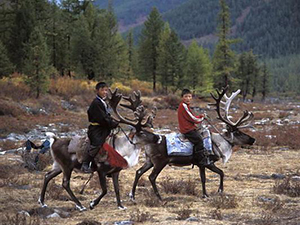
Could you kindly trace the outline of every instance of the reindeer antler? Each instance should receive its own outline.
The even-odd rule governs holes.
[[[122,94],[120,93],[118,93],[118,89],[116,88],[114,92],[111,91],[111,89],[109,89],[109,95],[107,97],[109,104],[113,110],[115,114],[118,118],[120,120],[116,120],[120,123],[122,123],[133,126],[136,126],[136,123],[133,123],[136,121],[132,120],[130,122],[130,120],[123,118],[124,117],[120,115],[117,109],[117,107],[120,102],[122,98]]]
[[[109,94],[107,98],[109,103],[115,114],[118,118],[118,122],[130,125],[136,128],[136,130],[141,130],[143,126],[144,127],[153,127],[153,126],[152,122],[156,115],[156,108],[152,110],[152,112],[147,118],[144,123],[143,121],[147,114],[147,112],[143,105],[141,105],[142,101],[141,100],[141,95],[140,91],[134,93],[128,97],[126,96],[122,96],[122,94],[118,93],[118,89],[116,89],[113,93],[109,88]],[[122,106],[133,111],[134,113],[134,119],[129,118],[125,117],[125,118],[118,112],[117,107],[118,106],[122,98],[130,103],[130,105],[122,104],[120,104]]]
[[[250,111],[250,113],[246,110],[241,118],[240,117],[236,123],[232,122],[229,118],[229,109],[233,99],[240,93],[240,89],[239,89],[235,92],[233,92],[229,98],[226,94],[227,89],[228,91],[228,86],[226,86],[226,87],[222,89],[221,94],[218,89],[217,91],[216,89],[218,96],[216,97],[211,93],[212,98],[217,102],[209,105],[211,105],[217,106],[216,107],[216,111],[218,115],[218,118],[226,124],[232,127],[239,128],[244,128],[252,126],[250,125],[251,121],[246,125],[242,126],[240,126],[253,118],[253,115]],[[222,108],[226,112],[224,116],[220,113]],[[223,107],[220,106],[221,102],[225,106]],[[225,102],[223,101],[222,100],[223,96],[225,98]]]

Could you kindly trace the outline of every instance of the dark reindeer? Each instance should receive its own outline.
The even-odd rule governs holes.
[[[220,184],[218,190],[219,194],[223,192],[223,180],[224,174],[222,170],[217,167],[214,163],[204,166],[194,161],[193,156],[171,156],[167,155],[166,142],[165,136],[161,136],[145,130],[140,130],[136,135],[140,141],[143,141],[147,146],[145,151],[146,155],[146,161],[142,167],[137,170],[135,178],[130,196],[131,200],[135,201],[135,192],[138,181],[144,173],[153,167],[152,171],[149,176],[150,182],[157,197],[162,200],[156,185],[156,180],[161,171],[163,170],[166,165],[181,166],[187,166],[193,164],[197,165],[199,167],[203,193],[203,198],[208,197],[205,186],[206,179],[205,172],[205,168],[206,168],[220,175]],[[212,93],[211,95],[215,101],[214,105],[219,119],[226,124],[226,132],[222,134],[218,133],[212,133],[213,150],[217,154],[211,156],[211,160],[216,161],[223,157],[223,161],[227,161],[231,154],[233,146],[246,144],[251,145],[255,142],[255,139],[240,131],[240,129],[249,127],[254,114],[245,111],[242,117],[238,119],[238,121],[234,123],[228,117],[228,111],[233,98],[237,96],[240,90],[237,91],[228,98],[226,95],[227,87],[221,92],[217,91],[218,95],[216,98]],[[221,114],[221,108],[220,106],[221,102],[224,106],[224,115]],[[225,102],[221,101],[224,96]],[[250,122],[246,124],[249,120]]]
[[[61,173],[63,173],[63,180],[62,185],[76,205],[76,208],[80,211],[87,210],[76,197],[70,188],[70,180],[72,172],[75,169],[80,170],[81,164],[77,158],[76,152],[69,151],[68,148],[71,140],[70,138],[60,139],[56,137],[52,132],[47,134],[51,139],[51,154],[54,162],[53,165],[52,170],[45,174],[44,181],[40,196],[38,202],[44,207],[48,207],[44,202],[46,189],[49,181]],[[125,97],[124,99],[130,102],[130,105],[126,105],[122,104],[122,106],[134,111],[135,118],[130,120],[122,117],[118,112],[117,107],[123,96],[116,90],[112,94],[111,90],[108,98],[109,104],[115,113],[120,123],[128,124],[139,130],[143,127],[152,126],[152,117],[155,115],[149,115],[145,122],[142,122],[146,114],[144,108],[141,106],[140,93],[135,93],[135,96]],[[107,193],[106,176],[111,176],[112,178],[118,206],[121,210],[126,208],[121,205],[118,180],[119,172],[123,169],[119,167],[112,167],[108,162],[98,161],[99,157],[96,156],[92,164],[92,169],[98,173],[101,188],[102,192],[99,197],[90,202],[90,209],[93,209]],[[136,164],[139,156],[140,149],[133,143],[135,140],[133,131],[129,135],[115,136],[109,140],[114,147],[129,163],[130,159],[132,164]]]

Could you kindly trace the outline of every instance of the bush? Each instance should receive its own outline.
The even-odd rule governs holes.
[[[227,209],[236,208],[238,206],[238,202],[235,196],[236,195],[228,195],[222,194],[213,197],[209,199],[209,204],[212,206],[217,208],[218,209]]]
[[[300,197],[300,181],[295,179],[294,181],[292,178],[292,176],[289,176],[284,179],[285,180],[280,181],[276,181],[274,186],[273,189],[275,193],[279,194],[283,194],[287,195],[291,197]]]
[[[51,79],[49,91],[51,94],[55,94],[60,96],[66,99],[67,100],[71,98],[75,95],[83,95],[90,94],[92,89],[93,90],[94,90],[96,84],[92,82],[88,82],[80,80],[78,80],[68,77],[60,77],[56,79]]]
[[[196,190],[196,182],[193,180],[189,179],[188,181],[182,180],[173,180],[173,181],[168,177],[161,182],[161,184],[163,188],[166,193],[177,194],[183,194],[197,196],[198,194]]]
[[[180,209],[172,212],[177,214],[177,220],[185,220],[190,217],[191,213],[193,212],[190,208],[190,206],[183,205],[179,208]]]
[[[20,75],[16,74],[9,78],[6,78],[0,79],[0,96],[4,96],[12,98],[15,101],[19,101],[24,100],[30,97],[30,91],[29,87],[27,87],[23,79]]]
[[[149,212],[145,212],[145,213],[140,211],[138,208],[136,211],[130,214],[130,220],[134,222],[138,222],[141,223],[152,220],[153,218],[153,217]]]

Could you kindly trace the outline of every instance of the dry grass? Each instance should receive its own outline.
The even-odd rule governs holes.
[[[180,194],[196,196],[198,195],[196,188],[198,184],[199,183],[194,181],[196,180],[192,180],[190,179],[186,181],[184,180],[176,180],[172,179],[169,177],[165,178],[160,184],[162,186],[164,191],[168,194]]]
[[[284,179],[285,180],[280,181],[276,181],[274,186],[273,189],[276,194],[283,194],[287,195],[291,197],[300,197],[300,180],[294,180],[293,181],[292,176],[289,176]]]
[[[142,212],[138,209],[135,210],[135,211],[130,214],[130,221],[141,223],[148,221],[154,220],[153,219],[153,215],[151,215],[148,211],[146,212]]]
[[[236,196],[235,195],[231,195],[222,194],[215,196],[214,196],[209,199],[209,204],[213,207],[217,208],[218,209],[230,209],[237,208],[238,206],[238,200]]]
[[[252,136],[257,139],[256,140],[256,144],[265,148],[266,149],[271,147],[282,146],[286,146],[292,149],[298,149],[299,147],[299,143],[298,138],[300,135],[300,125],[293,126],[289,125],[285,125],[287,126],[279,126],[281,127],[276,126],[271,129],[259,131],[255,132],[256,133],[251,132],[251,136]]]
[[[186,205],[181,205],[178,210],[172,212],[176,214],[177,214],[177,215],[176,219],[179,220],[184,220],[188,219],[191,215],[193,211],[191,208],[191,206],[184,204]]]
[[[29,217],[23,214],[17,213],[14,215],[6,215],[4,220],[2,221],[1,222],[2,225],[40,225],[41,223],[39,217]]]

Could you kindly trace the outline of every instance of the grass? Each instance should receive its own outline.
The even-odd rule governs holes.
[[[276,181],[274,186],[273,189],[276,194],[282,194],[287,195],[291,197],[300,197],[300,180],[293,180],[293,176],[289,175],[284,180],[280,181]]]
[[[190,179],[186,181],[186,180],[173,180],[169,177],[167,177],[161,182],[160,183],[160,184],[163,188],[164,191],[169,194],[180,194],[197,196],[198,194],[196,188],[198,184],[199,183],[194,180],[192,180]]]

